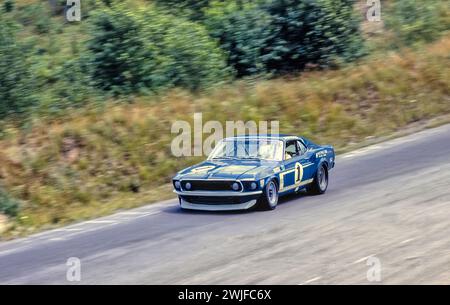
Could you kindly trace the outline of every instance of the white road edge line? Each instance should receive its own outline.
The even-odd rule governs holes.
[[[148,216],[153,215],[155,215],[161,213],[160,211],[154,211],[156,212],[152,212],[140,215],[135,217],[134,219]]]
[[[115,214],[116,216],[127,215],[140,215],[148,212],[140,212],[128,211],[126,212],[122,212]]]
[[[84,229],[80,228],[60,228],[62,229],[57,229],[53,231],[55,232],[68,232],[81,231]]]
[[[56,237],[54,238],[50,238],[49,241],[60,241],[67,240],[65,238],[61,237]]]
[[[304,282],[299,284],[300,285],[304,285],[317,281],[321,279],[320,275],[319,277],[316,277],[308,280]]]
[[[352,263],[353,264],[362,263],[360,262],[366,261],[371,257],[377,256],[375,255],[377,254],[372,254],[367,256],[357,260]]]
[[[114,223],[117,221],[109,220],[89,220],[91,221],[87,221],[84,223],[91,224],[103,224]]]
[[[404,241],[400,242],[400,244],[405,244],[410,242],[414,240],[414,238],[409,238],[411,239],[402,240]]]

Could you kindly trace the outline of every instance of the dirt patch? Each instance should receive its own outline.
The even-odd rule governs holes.
[[[79,158],[81,145],[82,146],[80,141],[74,138],[70,137],[67,137],[62,140],[61,147],[61,152],[65,161],[71,163],[75,162]]]

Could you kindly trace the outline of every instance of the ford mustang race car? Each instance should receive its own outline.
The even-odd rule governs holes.
[[[275,136],[269,135],[247,135],[223,139],[219,142],[211,153],[206,161],[180,171],[173,179],[174,192],[178,195],[181,208],[199,210],[243,210],[257,207],[267,210],[272,210],[276,208],[279,196],[304,190],[312,194],[322,194],[327,190],[328,184],[329,172],[335,165],[335,153],[332,146],[320,146],[303,137],[280,135]]]

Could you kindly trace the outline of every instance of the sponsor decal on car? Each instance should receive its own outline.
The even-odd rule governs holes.
[[[328,156],[327,155],[327,151],[325,150],[321,151],[320,151],[316,153],[316,158],[320,158]]]

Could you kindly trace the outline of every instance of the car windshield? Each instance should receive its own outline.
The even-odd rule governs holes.
[[[283,152],[283,143],[281,140],[263,139],[242,139],[235,138],[231,139],[227,139],[223,140],[217,145],[208,158],[209,159],[258,159],[280,161],[282,160]]]

